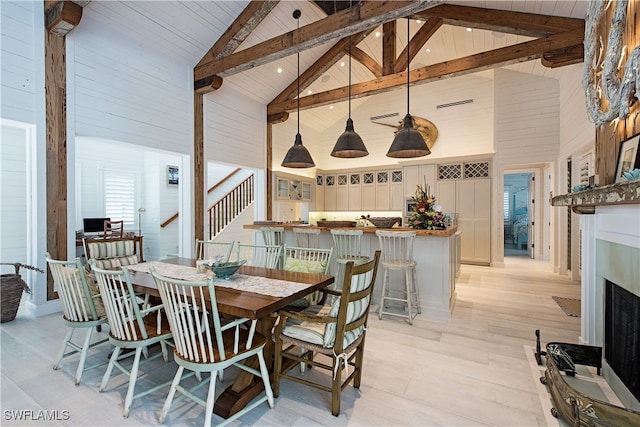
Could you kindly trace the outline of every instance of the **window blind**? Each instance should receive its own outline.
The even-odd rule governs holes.
[[[135,174],[119,171],[104,171],[104,179],[105,215],[115,221],[123,219],[125,227],[133,228],[136,224],[135,209],[135,195],[136,179]]]

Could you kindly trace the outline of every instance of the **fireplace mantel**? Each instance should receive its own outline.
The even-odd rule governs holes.
[[[552,197],[552,206],[566,206],[571,207],[574,212],[580,214],[594,214],[596,206],[601,206],[627,204],[640,204],[640,179],[636,181],[617,183],[559,196]]]

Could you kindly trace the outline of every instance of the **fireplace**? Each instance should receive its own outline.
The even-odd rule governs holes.
[[[635,398],[640,402],[640,298],[623,288],[608,280],[605,280],[604,331],[604,359],[613,372]]]
[[[594,346],[603,347],[602,374],[625,408],[640,411],[640,399],[638,395],[638,384],[639,372],[624,373],[627,369],[627,363],[639,365],[638,344],[640,337],[638,330],[640,303],[640,242],[640,207],[636,205],[622,205],[618,206],[598,206],[594,215],[580,215],[580,224],[582,231],[582,271],[581,290],[582,310],[580,343]],[[624,328],[631,327],[635,315],[635,332],[623,332]],[[629,352],[635,352],[633,356],[628,356]],[[636,346],[628,349],[629,345]]]

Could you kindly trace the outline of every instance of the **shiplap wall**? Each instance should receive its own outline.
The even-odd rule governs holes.
[[[73,108],[76,135],[102,138],[187,154],[192,151],[192,118],[193,105],[192,82],[192,66],[167,59],[161,52],[122,37],[102,20],[98,6],[84,9],[82,24],[67,35],[68,84],[73,92],[74,103]]]
[[[42,4],[38,2],[26,1],[1,1],[0,6],[0,36],[3,42],[0,44],[1,66],[0,86],[1,90],[0,102],[1,108],[0,117],[7,119],[34,124],[36,119],[36,102],[37,68],[42,52],[43,41],[35,39],[37,35],[43,38],[43,28],[34,26],[38,19],[43,20]]]
[[[546,162],[554,162],[558,156],[560,123],[559,110],[559,85],[557,80],[525,74],[498,68],[495,72],[495,113],[494,118],[496,125],[496,157],[501,164],[516,164]]]

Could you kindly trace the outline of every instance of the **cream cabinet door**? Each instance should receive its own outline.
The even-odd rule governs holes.
[[[361,210],[366,212],[370,211],[374,211],[376,208],[376,195],[375,176],[375,172],[362,172],[362,181],[361,206]]]
[[[459,216],[458,228],[461,233],[461,261],[466,262],[484,264],[490,264],[490,219],[491,197],[491,180],[487,179],[469,180],[460,180],[456,182],[456,205]]]
[[[336,210],[341,211],[345,211],[349,210],[349,199],[348,174],[337,174],[337,203]]]
[[[349,173],[348,193],[348,205],[350,211],[360,211],[362,208],[362,201],[361,197],[362,189],[361,178],[361,173],[357,172]]]
[[[315,208],[311,210],[321,211],[325,209],[325,175],[318,175],[316,178],[316,183],[315,204]]]
[[[337,210],[337,198],[336,175],[325,175],[325,187],[324,210],[329,211],[333,211]]]
[[[390,177],[388,171],[378,171],[375,173],[376,177],[376,210],[386,211],[390,210]]]

